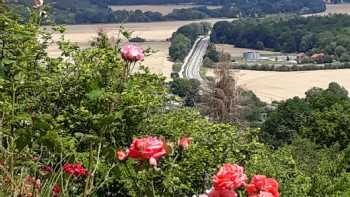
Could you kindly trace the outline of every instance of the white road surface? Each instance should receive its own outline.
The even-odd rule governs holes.
[[[195,79],[199,80],[202,85],[205,81],[200,75],[200,69],[202,65],[204,56],[205,56],[209,43],[210,39],[209,36],[204,37],[202,36],[198,38],[188,56],[185,60],[185,61],[180,72],[180,76],[184,78],[191,79]]]

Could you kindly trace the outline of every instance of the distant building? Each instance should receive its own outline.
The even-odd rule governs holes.
[[[299,64],[303,62],[305,58],[305,53],[299,53],[298,55],[297,53],[296,60],[298,64],[299,62]]]
[[[323,1],[327,4],[333,4],[344,3],[344,1],[342,0],[325,0]]]
[[[244,51],[243,56],[246,61],[255,61],[259,59],[260,57],[260,56],[257,52],[253,51],[247,51],[249,52],[245,52]]]
[[[324,61],[325,55],[324,53],[315,53],[317,54],[313,54],[311,57],[312,60],[315,61],[320,62]]]

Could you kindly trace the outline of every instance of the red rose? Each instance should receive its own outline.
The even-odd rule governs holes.
[[[179,141],[179,146],[182,148],[180,149],[187,150],[189,146],[191,143],[191,139],[187,137],[182,137]]]
[[[55,184],[52,189],[52,193],[53,197],[59,197],[60,193],[61,193],[61,189],[59,185],[57,184]]]
[[[156,160],[166,155],[167,153],[166,149],[166,145],[164,141],[155,137],[144,137],[146,138],[142,138],[134,139],[131,145],[130,146],[128,156],[134,159],[142,161],[146,160],[150,160],[149,161],[151,165],[156,165]]]
[[[244,172],[244,168],[240,166],[235,164],[234,165],[230,164],[224,164],[220,169],[213,179],[214,187],[215,190],[225,190],[229,191],[231,190],[235,190],[246,185],[247,177]]]
[[[279,197],[278,187],[279,187],[278,183],[275,179],[269,178],[268,178],[265,176],[259,175],[255,175],[252,179],[251,183],[246,186],[246,192],[248,193],[248,197]]]
[[[237,197],[237,193],[234,191],[221,190],[217,190],[213,189],[208,195],[208,197]]]
[[[82,176],[86,174],[87,172],[87,170],[82,166],[80,166],[82,165],[78,163],[76,164],[65,164],[63,167],[63,171],[68,174],[71,175],[78,176]]]

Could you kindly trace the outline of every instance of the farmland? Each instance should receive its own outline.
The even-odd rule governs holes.
[[[179,27],[197,21],[174,21],[170,22],[162,22],[140,23],[114,24],[104,24],[82,25],[70,25],[66,26],[66,32],[64,33],[65,39],[77,44],[81,47],[85,48],[89,46],[90,41],[97,36],[97,32],[101,30],[105,32],[111,37],[117,37],[121,25],[127,29],[133,32],[133,36],[138,36],[144,38],[149,42],[141,43],[140,44],[142,47],[147,48],[149,47],[155,50],[155,53],[148,57],[146,57],[146,60],[142,63],[146,66],[150,68],[150,70],[158,74],[162,74],[168,78],[170,78],[170,75],[172,67],[172,63],[168,59],[168,49],[170,44],[165,40],[171,37],[172,33],[176,31]],[[48,52],[52,56],[58,56],[60,53],[56,45],[51,45]],[[207,20],[201,20],[204,21],[213,23],[224,19],[211,19]],[[59,34],[53,34],[53,39],[58,40],[60,36]]]
[[[337,81],[350,91],[350,82],[347,77],[350,73],[350,70],[328,70],[326,71],[292,72],[285,73],[277,72],[243,71],[238,72],[240,84],[247,89],[253,90],[261,99],[267,102],[274,100],[282,100],[296,95],[300,96],[304,96],[304,92],[308,89],[314,86],[325,87],[330,81]],[[151,47],[157,51],[146,59],[143,64],[150,68],[151,71],[158,74],[162,74],[169,79],[170,75],[172,62],[168,61],[168,51],[169,43],[165,42],[179,27],[196,21],[174,21],[170,22],[133,23],[124,24],[124,27],[134,32],[134,36],[140,36],[150,42],[140,43],[143,48]],[[88,46],[90,40],[96,36],[96,32],[102,29],[110,36],[116,36],[121,24],[95,24],[93,25],[74,25],[66,26],[67,30],[65,34],[65,38],[84,47]],[[343,4],[341,5],[327,5],[327,11],[320,14],[339,13],[350,13],[350,4]],[[230,45],[216,45],[219,51],[223,50],[231,54],[234,58],[241,57],[243,52],[248,49],[236,48]],[[52,46],[49,51],[52,56],[60,54],[56,47]],[[206,21],[213,23],[222,19],[211,19]],[[269,54],[274,53],[267,51],[258,51],[262,54]],[[60,36],[56,34],[54,37],[56,39]],[[209,76],[212,72],[208,71]],[[167,7],[166,4],[163,8]]]
[[[171,13],[174,9],[185,9],[192,8],[200,6],[201,5],[183,4],[169,4],[165,5],[124,5],[110,6],[113,11],[124,10],[131,11],[140,10],[144,12],[151,11],[156,11],[164,15]],[[220,8],[220,6],[207,6],[208,9],[213,9]]]

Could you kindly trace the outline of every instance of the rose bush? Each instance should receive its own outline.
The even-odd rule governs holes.
[[[255,175],[252,179],[251,183],[246,186],[246,192],[248,193],[248,197],[263,196],[279,197],[278,187],[278,183],[275,179],[269,178],[265,177],[267,176],[259,175]]]

